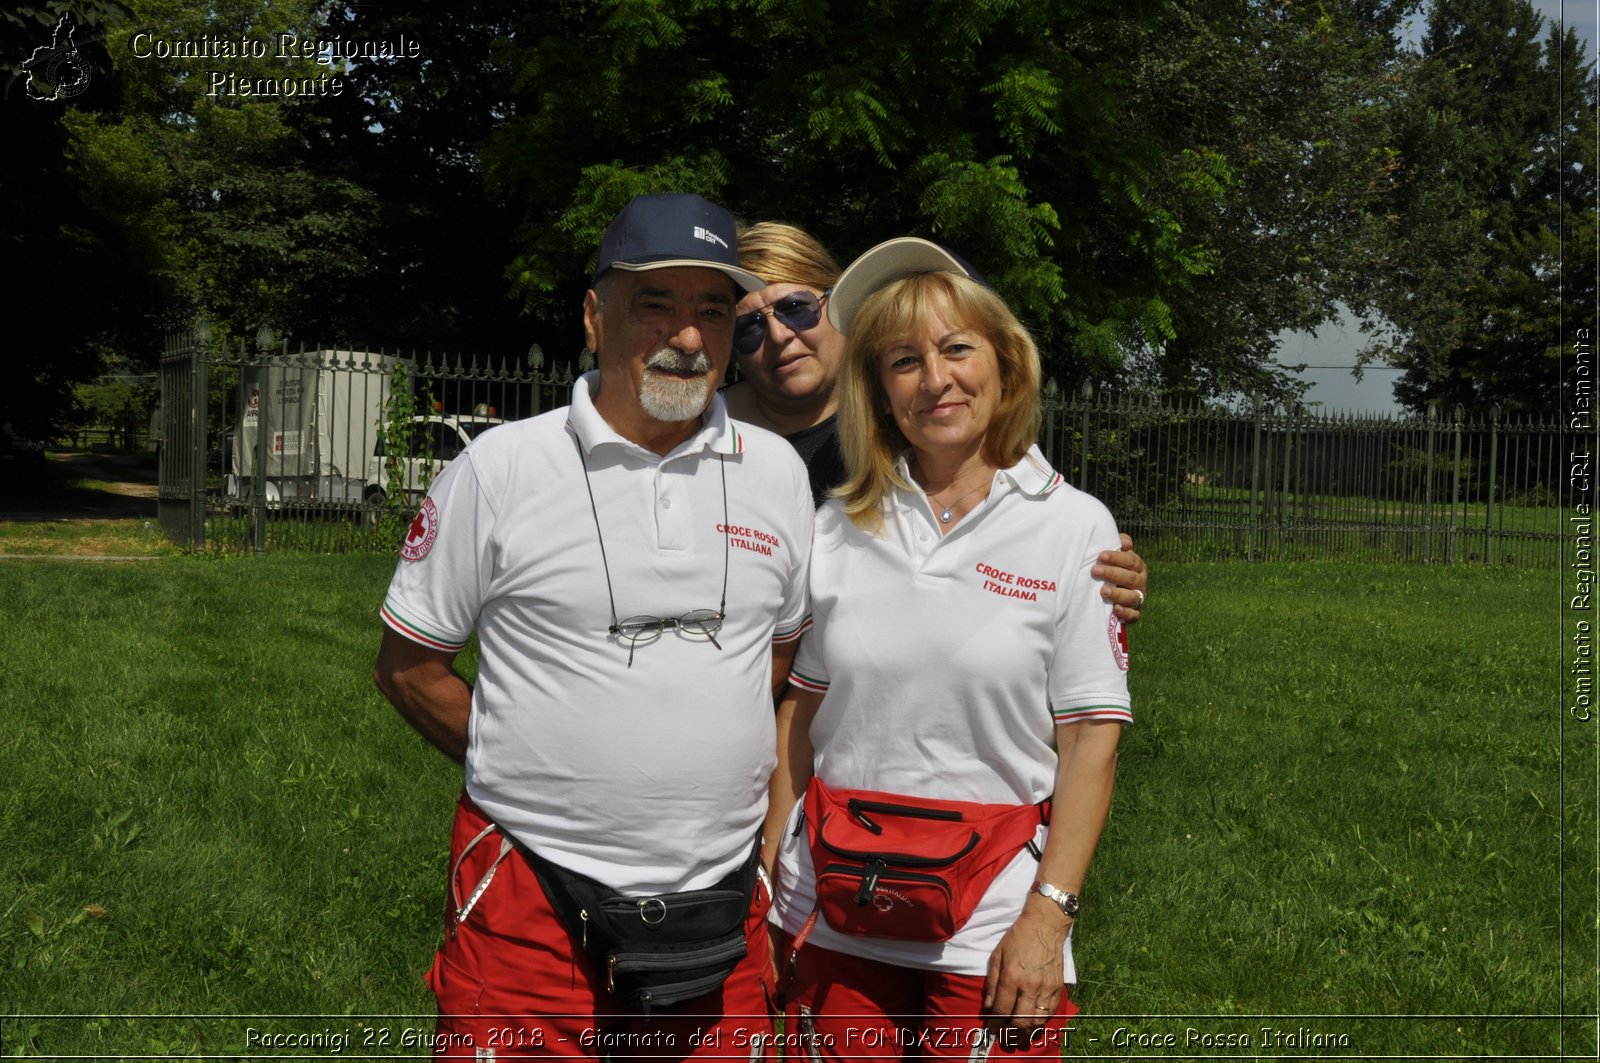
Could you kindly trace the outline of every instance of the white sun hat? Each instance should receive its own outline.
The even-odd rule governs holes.
[[[927,240],[914,237],[900,237],[880,243],[857,258],[845,269],[833,286],[827,302],[827,312],[830,323],[842,334],[848,335],[854,317],[863,302],[877,290],[907,275],[924,272],[952,272],[984,283],[982,278],[957,255]]]

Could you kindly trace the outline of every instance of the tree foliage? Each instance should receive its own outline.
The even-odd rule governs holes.
[[[66,119],[77,114],[106,112],[121,106],[112,81],[98,74],[88,93],[69,101],[39,100],[28,96],[22,63],[51,43],[58,18],[70,5],[40,3],[36,9],[0,12],[0,59],[5,63],[6,99],[0,107],[0,131],[11,163],[0,170],[0,241],[12,266],[6,293],[16,341],[7,361],[12,369],[0,398],[0,423],[9,421],[34,438],[47,438],[72,415],[75,383],[98,376],[103,362],[124,345],[154,345],[160,332],[159,309],[168,293],[159,269],[159,249],[130,232],[119,217],[106,214],[75,178],[71,158],[73,145]],[[103,37],[106,26],[121,14],[115,4],[74,4],[76,45],[92,69],[103,72],[108,63]]]
[[[1160,0],[1126,4],[1005,0],[857,5],[777,4],[762,0],[668,4],[632,2],[556,4],[501,51],[512,78],[515,112],[490,138],[485,157],[496,188],[524,207],[512,282],[530,310],[541,315],[567,314],[606,220],[631,194],[695,188],[751,220],[772,217],[805,225],[845,258],[886,237],[917,232],[958,247],[1068,361],[1108,377],[1141,337],[1169,334],[1173,299],[1211,266],[1204,249],[1185,236],[1179,214],[1215,193],[1215,166],[1202,152],[1171,153],[1130,107],[1128,55],[1137,53]]]
[[[960,249],[1035,329],[1057,379],[1204,399],[1296,397],[1301,385],[1274,361],[1279,334],[1326,323],[1350,307],[1376,330],[1366,356],[1409,366],[1403,396],[1532,406],[1549,398],[1561,316],[1594,315],[1593,277],[1561,268],[1594,234],[1593,159],[1594,79],[1571,38],[1546,38],[1527,0],[1433,0],[1422,46],[1410,52],[1400,31],[1421,0],[887,0],[869,5],[806,0],[560,0],[477,8],[435,0],[366,4],[101,0],[72,6],[94,25],[96,84],[71,104],[6,109],[7,130],[43,167],[7,175],[6,237],[37,265],[27,304],[60,323],[49,353],[32,363],[39,390],[90,376],[111,358],[149,363],[161,328],[203,314],[220,335],[273,331],[321,341],[517,354],[535,343],[560,352],[578,347],[577,310],[604,223],[633,194],[699,190],[749,220],[787,220],[815,231],[842,261],[891,235],[922,234]],[[314,57],[227,60],[236,78],[338,75],[340,95],[248,98],[208,92],[206,61],[137,59],[129,42],[140,31],[159,39],[300,37],[418,44],[418,55],[320,64]],[[11,55],[25,56],[61,2],[0,22]],[[44,278],[83,277],[92,307]]]
[[[366,343],[506,356],[526,353],[537,328],[508,297],[505,270],[514,253],[513,212],[503,198],[486,192],[481,155],[486,139],[508,112],[507,81],[493,55],[495,43],[510,34],[515,21],[499,8],[433,0],[416,0],[403,4],[336,4],[326,9],[325,36],[367,43],[417,42],[418,58],[365,59],[342,72],[349,91],[318,101],[319,124],[309,132],[316,153],[370,193],[374,211],[362,241],[368,267],[351,285],[354,296],[345,320],[350,334]],[[577,348],[576,333],[569,331],[569,347]]]
[[[277,333],[343,339],[355,282],[371,271],[365,248],[373,214],[373,194],[322,155],[313,154],[310,133],[319,123],[314,95],[233,95],[210,76],[219,69],[238,81],[317,80],[328,72],[315,58],[281,54],[275,46],[282,34],[318,39],[321,21],[310,2],[264,5],[248,0],[196,5],[179,0],[130,0],[129,14],[106,32],[112,72],[125,101],[114,113],[69,112],[75,175],[102,213],[119,219],[160,252],[178,290],[174,310],[208,317],[223,333],[246,334],[267,326]],[[263,42],[266,53],[218,59],[151,58],[149,41],[195,41],[209,36]]]
[[[1404,110],[1398,206],[1408,212],[1401,226],[1410,238],[1392,241],[1392,271],[1410,280],[1376,301],[1394,330],[1382,352],[1408,370],[1395,388],[1398,400],[1418,410],[1432,402],[1481,409],[1496,404],[1507,410],[1556,410],[1568,325],[1593,320],[1595,311],[1594,244],[1595,224],[1594,120],[1597,102],[1593,63],[1584,63],[1576,34],[1547,27],[1528,0],[1442,0],[1431,5],[1411,95]]]
[[[1456,346],[1463,310],[1462,274],[1485,218],[1463,204],[1469,193],[1439,173],[1476,169],[1480,115],[1442,116],[1426,104],[1439,71],[1401,48],[1401,31],[1417,0],[1336,0],[1313,6],[1263,0],[1148,0],[1132,6],[1018,0],[849,6],[733,1],[676,4],[617,2],[556,4],[539,13],[538,25],[511,26],[498,53],[511,77],[508,120],[491,134],[484,157],[495,188],[522,208],[518,253],[508,276],[527,309],[550,321],[569,315],[604,221],[630,194],[696,188],[751,218],[773,217],[806,225],[845,258],[887,236],[918,232],[961,248],[1037,330],[1057,376],[1069,386],[1084,377],[1184,396],[1294,398],[1302,388],[1273,358],[1282,333],[1332,322],[1346,306],[1389,328],[1367,356],[1411,357],[1431,366]],[[1546,132],[1525,122],[1518,135],[1530,142]]]
[[[1303,386],[1282,376],[1274,357],[1282,331],[1314,329],[1337,316],[1341,305],[1359,305],[1368,255],[1389,236],[1370,221],[1381,208],[1391,156],[1386,144],[1386,121],[1405,79],[1393,44],[1399,26],[1414,4],[1406,2],[1297,4],[1238,1],[1175,7],[1136,54],[1139,108],[1176,145],[1204,153],[1216,186],[1211,196],[1190,195],[1194,205],[1182,215],[1187,234],[1203,248],[1211,266],[1175,305],[1171,335],[1142,351],[1140,378],[1169,395],[1211,397],[1233,393],[1280,401],[1296,398]],[[1192,183],[1200,179],[1193,167],[1179,167],[1169,180]]]

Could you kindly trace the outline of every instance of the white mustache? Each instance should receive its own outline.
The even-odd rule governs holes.
[[[646,360],[646,367],[681,374],[694,373],[707,374],[711,368],[708,356],[704,351],[687,352],[671,347],[665,347],[653,353]]]

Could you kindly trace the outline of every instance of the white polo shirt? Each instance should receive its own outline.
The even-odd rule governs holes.
[[[724,876],[748,855],[764,815],[776,741],[770,683],[772,643],[797,638],[807,622],[805,590],[813,511],[805,468],[782,437],[729,419],[720,395],[713,398],[698,432],[663,458],[617,435],[592,406],[593,372],[576,383],[571,407],[486,431],[440,474],[414,525],[381,611],[385,624],[424,646],[457,651],[477,629],[481,656],[469,723],[465,784],[470,795],[506,832],[560,865],[634,895],[702,888]],[[670,631],[633,651],[612,635],[606,571],[619,620],[642,614],[668,618],[719,605],[727,564],[726,619],[715,642]]]
[[[972,802],[1033,804],[1053,795],[1057,769],[1055,725],[1087,720],[1132,721],[1122,629],[1089,572],[1101,550],[1120,548],[1115,522],[1101,502],[1063,482],[1035,446],[1015,467],[997,472],[988,498],[941,537],[936,516],[921,493],[899,489],[885,502],[885,525],[876,537],[856,528],[836,501],[818,511],[810,578],[813,626],[803,642],[790,681],[802,689],[826,693],[811,727],[816,773],[829,787],[865,789]],[[970,922],[948,942],[930,944],[855,937],[837,933],[820,920],[809,941],[828,949],[913,967],[982,975],[993,950],[1019,915],[1038,865],[1025,850],[997,877]],[[781,848],[777,912],[786,931],[798,933],[814,907],[814,877],[803,827],[796,833],[797,808]],[[1075,980],[1068,943],[1067,980]]]

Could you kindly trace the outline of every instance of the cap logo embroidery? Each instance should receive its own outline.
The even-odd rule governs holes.
[[[725,248],[730,247],[722,238],[704,227],[696,226],[694,229],[694,237],[707,242],[717,244]]]

